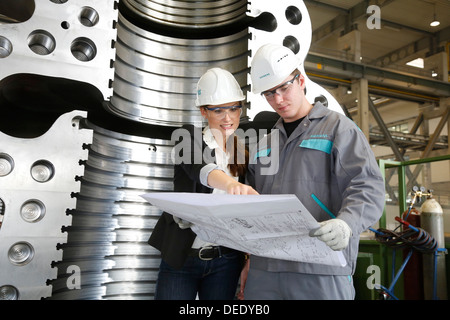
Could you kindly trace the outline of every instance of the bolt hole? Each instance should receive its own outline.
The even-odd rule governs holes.
[[[6,176],[11,173],[14,168],[14,160],[8,155],[4,153],[0,153],[0,177],[5,176]]]
[[[286,9],[285,14],[286,18],[291,24],[296,25],[300,24],[302,20],[302,16],[301,12],[297,7],[293,6],[290,6]]]
[[[34,255],[34,249],[30,243],[26,242],[18,242],[13,245],[12,245],[8,251],[8,257],[11,263],[18,266],[22,266],[27,264],[33,259]]]
[[[90,61],[94,59],[97,53],[97,50],[95,45],[94,42],[87,38],[82,37],[74,40],[71,45],[71,51],[73,55],[77,60],[81,61],[86,62]]]
[[[70,24],[66,21],[64,21],[61,23],[61,27],[66,30],[70,28]]]
[[[0,59],[8,57],[12,52],[13,48],[12,43],[6,38],[2,36],[0,36]]]
[[[42,30],[36,30],[31,33],[28,37],[28,45],[31,50],[35,53],[41,55],[47,55],[53,52],[56,46],[56,42],[53,36],[49,32]]]
[[[99,20],[99,16],[96,10],[90,7],[83,7],[80,13],[79,20],[81,24],[87,27],[91,27],[95,26],[98,22]]]
[[[18,300],[19,298],[19,291],[14,286],[8,285],[4,285],[0,287],[0,300]]]
[[[283,46],[284,46],[290,49],[296,54],[300,51],[300,44],[296,37],[291,36],[287,36],[283,41]]]
[[[20,214],[23,220],[27,222],[34,223],[40,221],[45,216],[46,210],[45,206],[41,201],[34,199],[33,200],[29,200],[25,202],[22,206],[20,210]]]
[[[51,180],[53,178],[55,170],[53,164],[46,160],[39,160],[34,163],[31,168],[31,175],[34,180],[41,183],[47,182]]]

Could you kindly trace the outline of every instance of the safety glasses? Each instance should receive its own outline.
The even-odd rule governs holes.
[[[294,78],[282,84],[273,90],[270,90],[264,91],[260,94],[268,101],[272,101],[275,97],[275,94],[282,96],[288,93],[291,89],[294,82],[299,76],[299,74],[297,74]]]
[[[217,119],[222,119],[226,117],[226,114],[228,114],[230,118],[234,118],[239,117],[242,113],[242,106],[240,105],[233,105],[235,106],[221,107],[213,107],[211,108],[205,107],[206,110],[210,111],[210,115]]]

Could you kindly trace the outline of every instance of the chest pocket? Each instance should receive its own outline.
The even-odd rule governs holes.
[[[333,141],[327,139],[312,138],[303,140],[297,148],[299,155],[298,155],[301,160],[303,170],[302,171],[301,178],[309,183],[324,184],[324,188],[331,183],[332,175],[331,175],[333,164],[332,155]]]
[[[305,139],[307,140],[303,140],[299,146],[299,147],[317,150],[330,154],[333,146],[333,142],[329,140],[325,139]]]

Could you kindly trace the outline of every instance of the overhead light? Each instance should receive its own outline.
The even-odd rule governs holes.
[[[432,77],[437,77],[438,75],[438,73],[437,72],[433,70],[432,73]]]
[[[437,20],[436,15],[435,13],[433,20],[430,24],[431,27],[436,27],[440,25],[440,21]]]
[[[433,20],[430,24],[431,27],[436,27],[440,25],[440,23],[437,19],[436,14],[436,4],[434,4],[434,13]]]
[[[406,63],[406,65],[413,66],[413,67],[422,68],[423,70],[424,66],[424,59],[422,58],[418,58],[416,59],[415,59]]]

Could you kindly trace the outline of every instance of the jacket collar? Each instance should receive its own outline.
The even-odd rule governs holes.
[[[324,117],[331,111],[320,102],[316,102],[311,110],[307,116],[310,120],[315,119],[319,119]]]
[[[309,121],[313,119],[319,119],[325,117],[330,111],[329,109],[324,106],[321,102],[316,102],[313,106],[313,107],[307,115],[303,121]],[[283,128],[283,120],[281,116],[276,123],[273,128],[279,128],[277,129]]]

